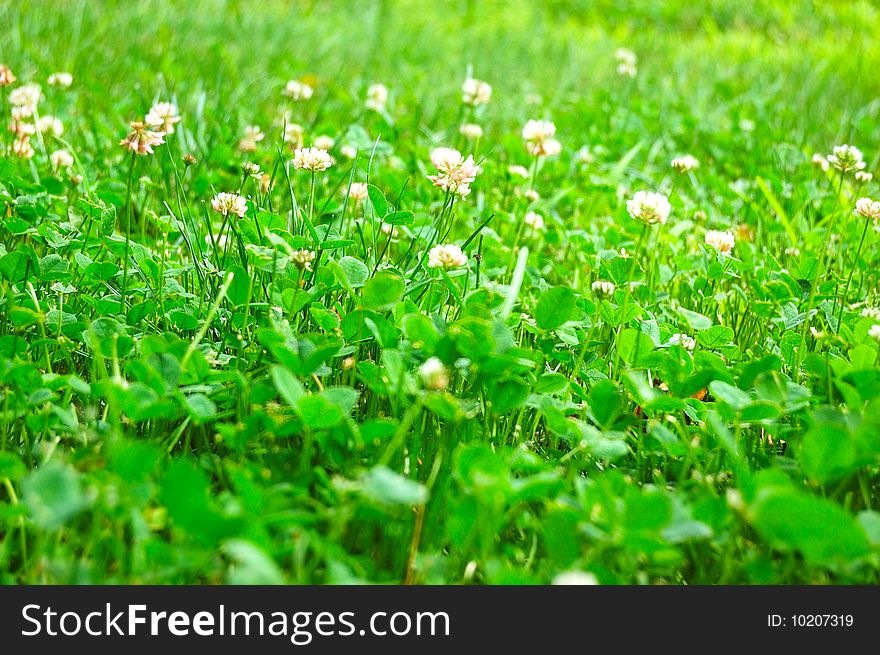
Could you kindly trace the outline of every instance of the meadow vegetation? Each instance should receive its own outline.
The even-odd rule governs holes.
[[[56,2],[27,0],[0,3],[0,583],[815,584],[880,582],[880,185],[879,10],[874,2],[605,0],[422,2]]]

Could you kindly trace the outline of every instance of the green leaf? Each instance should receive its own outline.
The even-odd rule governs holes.
[[[778,405],[769,401],[753,401],[739,412],[738,418],[741,423],[753,422],[770,422],[779,418],[782,414],[782,408]]]
[[[69,267],[69,262],[57,254],[53,253],[40,259],[40,277],[44,280],[51,280],[62,279],[67,275]]]
[[[699,344],[707,348],[718,348],[729,344],[734,339],[734,332],[731,328],[723,326],[714,326],[696,333],[696,339]]]
[[[368,196],[376,214],[380,218],[385,216],[388,212],[388,205],[384,193],[377,187],[371,184],[368,188]]]
[[[187,410],[196,423],[203,423],[209,420],[215,416],[217,412],[217,407],[206,395],[197,393],[185,396],[185,402]]]
[[[300,399],[306,395],[306,391],[298,379],[287,369],[280,365],[274,365],[271,369],[270,374],[276,389],[287,404],[291,406],[296,406]]]
[[[549,557],[556,567],[563,568],[570,566],[579,556],[581,548],[578,540],[574,537],[578,532],[578,525],[580,521],[580,515],[570,507],[555,507],[546,512],[542,521],[542,526],[544,537],[544,543]]]
[[[865,532],[845,510],[832,501],[797,492],[777,489],[764,490],[751,510],[753,517],[752,523],[759,533],[777,547],[801,552],[807,561],[816,564],[827,564],[837,561],[844,562],[868,554],[869,548]]]
[[[254,543],[239,539],[231,539],[223,543],[222,550],[233,562],[229,569],[226,582],[233,585],[277,585],[284,584],[284,573],[274,560]]]
[[[597,382],[592,389],[589,396],[589,406],[594,419],[598,425],[604,429],[609,429],[620,414],[621,410],[621,395],[620,391],[615,383],[609,380],[604,380]]]
[[[356,288],[362,287],[369,278],[369,269],[362,261],[354,257],[346,256],[340,259],[338,264],[344,273],[348,282],[351,287]]]
[[[798,452],[798,458],[805,473],[812,479],[823,483],[841,479],[856,469],[856,444],[842,415],[835,421],[833,416],[825,415],[814,423],[803,436]]]
[[[509,473],[506,465],[496,453],[485,444],[477,443],[471,443],[459,447],[454,456],[454,469],[461,483],[467,488],[471,489],[486,498],[494,494],[494,490],[505,492],[510,490]]]
[[[294,407],[305,425],[310,429],[315,430],[327,429],[337,426],[343,419],[342,409],[338,405],[319,395],[307,395],[300,398]]]
[[[11,282],[19,282],[25,280],[29,266],[29,259],[24,253],[18,252],[11,252],[0,257],[0,275]]]
[[[371,309],[385,309],[397,303],[403,294],[405,283],[402,277],[388,271],[381,271],[368,281],[364,287],[361,300],[363,307]]]
[[[358,391],[350,387],[342,386],[326,387],[320,394],[322,396],[332,403],[338,406],[346,416],[350,415],[353,411],[360,395]]]
[[[125,328],[115,320],[110,318],[99,318],[92,322],[88,329],[83,334],[85,340],[92,350],[107,358],[124,354],[131,343],[131,339],[126,335]]]
[[[395,226],[409,225],[414,222],[414,213],[409,210],[402,210],[387,214],[381,219],[384,223]]]
[[[649,336],[645,334],[640,330],[630,328],[626,328],[617,336],[617,347],[620,353],[621,358],[628,364],[635,367],[641,361],[653,350],[653,345]]]
[[[423,349],[429,352],[433,352],[434,347],[439,339],[439,335],[434,325],[428,317],[423,314],[417,313],[414,313],[405,315],[402,321],[403,330],[406,337],[411,343],[412,347]]]
[[[678,311],[680,315],[692,330],[705,330],[711,327],[712,323],[709,318],[701,314],[683,308],[679,308]]]
[[[497,414],[503,414],[522,405],[525,401],[529,393],[529,385],[519,380],[507,380],[498,383],[491,392],[492,410]]]
[[[751,403],[751,398],[748,393],[736,387],[719,380],[716,380],[709,383],[709,390],[715,398],[727,404],[735,410],[739,410]]]
[[[161,451],[154,445],[145,441],[124,441],[120,440],[112,445],[110,460],[110,469],[128,483],[134,484],[147,480],[156,467],[161,457]]]
[[[36,525],[47,530],[55,530],[66,524],[89,505],[89,500],[83,492],[79,474],[70,466],[55,459],[42,466],[22,481],[23,501],[30,511],[33,520]]]
[[[667,525],[672,517],[672,507],[669,499],[663,492],[640,490],[632,490],[626,494],[625,502],[624,525],[629,532],[654,532],[658,531]]]
[[[380,505],[387,506],[415,506],[424,504],[428,498],[428,491],[426,487],[395,472],[384,466],[379,465],[362,474],[359,479],[361,495]]]
[[[309,312],[317,324],[326,332],[331,332],[338,327],[341,321],[336,312],[313,304],[309,308]]]
[[[163,479],[160,492],[160,499],[167,508],[170,516],[179,527],[191,531],[197,532],[201,526],[203,518],[210,513],[209,498],[209,485],[208,480],[204,473],[185,460],[176,460],[169,467]]]
[[[104,281],[110,280],[120,272],[120,267],[110,262],[94,262],[86,267],[85,273],[99,280]]]
[[[543,329],[548,330],[555,329],[571,319],[575,306],[576,298],[573,290],[567,287],[555,287],[543,293],[539,300],[535,309],[534,315],[537,325]]]
[[[0,479],[7,478],[13,481],[17,480],[26,474],[27,470],[21,459],[15,453],[0,451]]]

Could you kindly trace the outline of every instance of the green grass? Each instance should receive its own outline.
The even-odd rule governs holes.
[[[606,584],[878,583],[880,562],[880,347],[862,310],[878,307],[878,230],[852,210],[858,197],[880,198],[878,184],[810,165],[811,156],[848,142],[864,151],[867,171],[880,175],[880,47],[871,30],[880,13],[872,2],[470,2],[432,6],[416,2],[5,2],[0,5],[0,59],[19,79],[0,93],[5,127],[11,89],[32,80],[44,86],[37,113],[62,119],[63,136],[33,135],[33,158],[14,157],[12,131],[0,137],[0,583],[548,583],[564,572],[584,571]],[[159,100],[175,102],[183,119],[152,156],[134,157],[117,142]],[[481,164],[470,195],[456,200],[429,182],[431,151],[454,146]],[[303,128],[307,147],[320,134],[335,138],[333,167],[314,176],[290,165],[294,149],[281,141],[284,111]],[[525,151],[520,131],[528,119],[553,119],[563,152],[537,161]],[[666,193],[673,207],[667,223],[646,227],[628,215],[626,201],[641,189]],[[448,271],[426,266],[434,243],[458,244],[469,261]],[[475,109],[462,104],[460,86],[469,74],[493,85],[492,101]],[[220,191],[246,196],[248,214],[224,219],[210,204]],[[731,230],[737,241],[729,258],[703,244],[706,230]],[[381,81],[391,92],[384,114],[364,109],[366,88]],[[639,55],[636,78],[619,77],[613,52],[623,46]],[[316,89],[311,99],[294,103],[281,95],[289,79],[305,79]],[[246,125],[260,125],[267,135],[253,154],[237,149]],[[77,159],[69,170],[54,170],[48,155],[64,147]],[[677,175],[669,161],[689,152],[700,168]],[[240,172],[245,159],[261,165],[269,188]],[[465,121],[481,124],[485,135],[469,142],[457,130]],[[69,90],[45,84],[55,70],[74,74]],[[369,199],[348,197],[350,182],[370,182]],[[528,210],[544,217],[542,231],[524,225]],[[681,332],[695,341],[693,351],[669,340]],[[382,219],[400,224],[393,240],[379,227]],[[303,249],[316,255],[310,268],[297,267]],[[509,165],[526,166],[528,179],[509,174]],[[615,284],[613,295],[602,295],[597,280]],[[594,161],[579,161],[580,147],[589,146]]]

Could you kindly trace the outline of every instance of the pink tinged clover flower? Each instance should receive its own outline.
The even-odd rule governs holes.
[[[119,143],[119,145],[130,151],[142,156],[148,155],[154,153],[153,147],[164,144],[164,133],[150,130],[144,122],[136,121],[130,124],[131,132],[123,139]]]
[[[432,181],[435,186],[464,197],[470,194],[470,185],[475,179],[478,173],[478,169],[471,154],[466,159],[459,151],[449,148],[442,147],[434,150],[431,154],[431,162],[440,173],[436,175],[430,175],[426,177]]]

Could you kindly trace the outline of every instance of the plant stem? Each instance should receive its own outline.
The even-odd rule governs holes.
[[[125,250],[123,264],[123,274],[121,296],[121,302],[123,311],[125,311],[126,305],[128,281],[128,272],[130,253],[130,224],[133,213],[132,188],[136,153],[132,152],[129,167],[126,196],[127,200],[127,207],[125,229]]]
[[[840,305],[836,329],[836,333],[839,334],[844,307],[847,301],[848,293],[855,270],[858,263],[859,257],[866,238],[869,227],[871,223],[869,220],[864,220],[865,224],[856,254],[849,273],[844,289],[844,291],[840,299]]]

